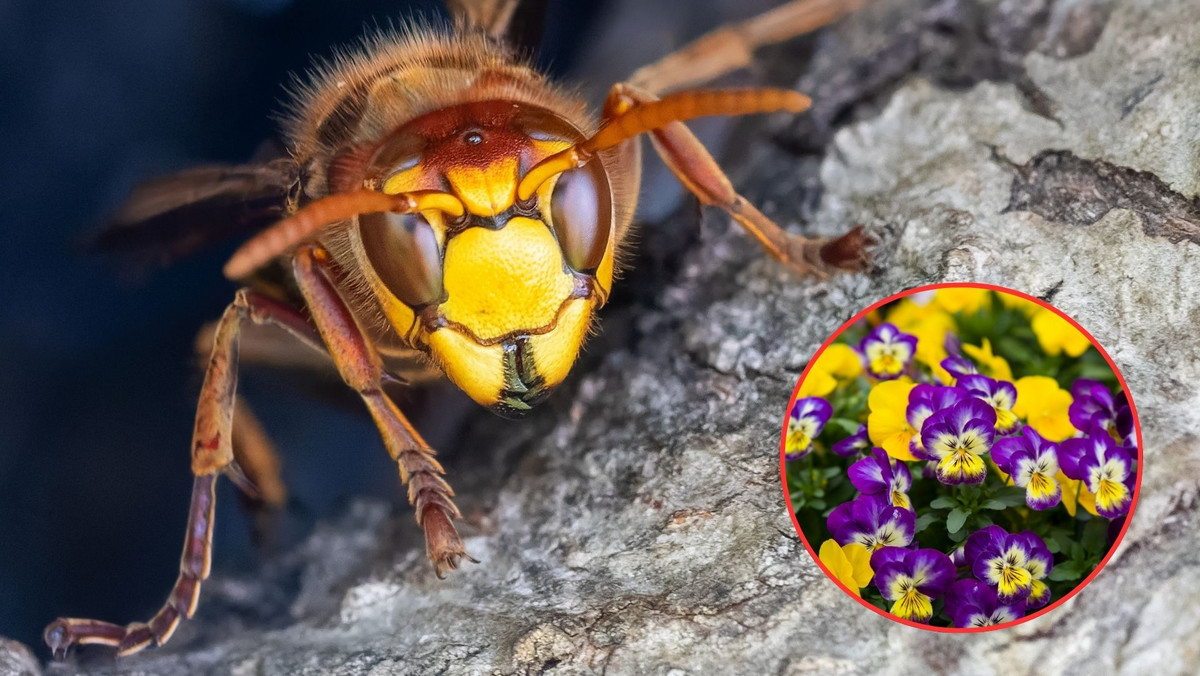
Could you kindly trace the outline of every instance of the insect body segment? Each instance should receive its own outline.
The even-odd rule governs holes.
[[[858,229],[826,242],[787,233],[737,193],[719,165],[681,121],[703,116],[805,110],[811,101],[795,91],[768,89],[667,92],[699,81],[686,68],[693,63],[707,79],[740,67],[752,48],[813,29],[858,5],[860,0],[792,0],[770,17],[718,31],[612,88],[598,121],[578,98],[553,86],[504,47],[501,34],[518,0],[452,0],[463,25],[455,35],[426,28],[370,41],[362,55],[340,57],[300,93],[289,129],[292,164],[269,171],[191,172],[155,185],[124,212],[142,217],[120,221],[123,239],[170,213],[196,221],[227,204],[228,217],[261,227],[278,213],[287,216],[253,236],[231,257],[224,274],[245,284],[218,323],[196,416],[192,469],[196,482],[180,576],[164,608],[148,622],[125,625],[65,617],[47,627],[45,639],[59,657],[73,644],[102,643],[128,654],[169,638],[181,617],[190,617],[209,569],[215,480],[224,475],[250,495],[262,484],[280,501],[279,464],[268,444],[234,448],[249,416],[235,419],[238,341],[241,324],[275,324],[325,353],[346,385],[359,394],[400,474],[438,576],[470,558],[454,524],[461,516],[436,455],[385,392],[385,356],[403,352],[425,356],[473,400],[508,418],[525,414],[568,376],[613,285],[619,247],[628,242],[640,181],[640,136],[647,133],[670,170],[702,203],[723,209],[775,258],[810,277],[863,268],[869,238]],[[276,194],[284,201],[271,209],[260,202]],[[184,195],[164,194],[201,181]]]
[[[572,124],[544,109],[501,101],[483,101],[426,114],[398,130],[376,154],[399,163],[396,167],[377,166],[383,193],[399,195],[438,192],[463,204],[463,210],[428,209],[418,214],[371,213],[358,216],[356,261],[363,264],[366,277],[392,325],[414,346],[426,349],[450,379],[476,401],[508,417],[523,414],[565,378],[587,334],[594,311],[602,305],[612,281],[613,198],[602,164],[572,172],[565,180],[548,180],[526,199],[517,199],[517,186],[527,169],[584,137]]]

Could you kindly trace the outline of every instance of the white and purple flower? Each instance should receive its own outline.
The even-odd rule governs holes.
[[[1012,477],[1016,485],[1026,489],[1026,504],[1036,510],[1047,510],[1060,504],[1062,497],[1062,488],[1057,479],[1059,469],[1058,446],[1042,437],[1031,427],[1025,427],[1021,434],[999,439],[991,448],[991,457],[998,467]]]
[[[990,586],[972,578],[964,578],[954,583],[946,595],[945,612],[951,619],[954,626],[960,628],[987,627],[1012,622],[1024,616],[1025,612],[1024,606],[1020,601],[1005,603],[1001,602],[995,589]]]
[[[832,451],[836,454],[843,457],[865,456],[870,454],[872,449],[872,444],[869,438],[868,431],[868,427],[866,423],[862,423],[855,434],[833,444]]]
[[[915,336],[901,332],[893,323],[883,323],[878,326],[861,341],[857,350],[862,358],[865,370],[869,376],[878,380],[893,380],[905,373],[911,365],[916,352],[917,340]]]
[[[1019,423],[1018,417],[1012,411],[1017,399],[1017,392],[1013,383],[1001,380],[995,380],[986,376],[975,374],[961,374],[956,381],[956,385],[963,388],[971,394],[994,408],[996,415],[996,431],[1001,434],[1006,434],[1014,431]]]
[[[1071,388],[1072,402],[1068,410],[1068,416],[1073,426],[1086,434],[1097,433],[1107,433],[1121,445],[1132,449],[1137,447],[1131,409],[1124,391],[1120,391],[1114,396],[1105,385],[1095,380],[1080,378],[1073,383]]]
[[[1087,436],[1063,441],[1059,459],[1063,473],[1071,479],[1083,481],[1088,490],[1095,495],[1096,512],[1105,518],[1114,519],[1127,513],[1131,505],[1136,476],[1131,450],[1118,444],[1107,432],[1097,431]]]
[[[911,511],[893,506],[888,499],[881,494],[873,495],[859,495],[852,501],[840,504],[832,510],[827,520],[827,527],[839,545],[844,545],[855,542],[873,552],[884,547],[905,547],[912,542],[915,530],[915,514]]]
[[[1028,531],[1013,536],[999,526],[992,525],[972,533],[967,539],[965,546],[965,556],[975,577],[996,589],[999,601],[1004,604],[1024,600],[1032,594],[1034,558],[1042,561],[1039,554],[1043,550],[1048,551],[1039,537]]]
[[[928,623],[933,614],[932,601],[946,593],[954,579],[956,571],[949,557],[936,549],[907,549],[895,547],[885,547],[875,552],[871,558],[871,567],[875,574],[874,583],[884,598],[893,603],[890,612],[896,617],[922,623]]]
[[[805,456],[812,450],[812,442],[820,433],[832,414],[832,407],[825,399],[818,397],[804,397],[796,400],[790,414],[785,445],[785,459],[796,460]]]
[[[915,510],[908,497],[908,492],[913,484],[910,469],[901,461],[892,459],[881,449],[875,449],[872,455],[855,462],[848,470],[849,481],[864,495],[883,495],[892,506],[911,511]]]
[[[995,437],[996,414],[991,406],[976,398],[968,398],[935,413],[924,423],[921,433],[925,453],[937,459],[936,474],[939,481],[947,485],[983,483],[988,469],[982,457],[990,450]]]
[[[910,392],[906,415],[908,423],[916,432],[910,442],[910,451],[914,457],[923,460],[936,460],[939,459],[925,450],[921,435],[926,421],[935,413],[950,407],[970,396],[966,390],[957,387],[919,384]]]
[[[1053,568],[1053,557],[1043,540],[1031,531],[1024,531],[1013,536],[1024,541],[1026,549],[1029,553],[1027,560],[1026,567],[1030,572],[1032,582],[1029,595],[1025,600],[1025,609],[1030,610],[1040,608],[1049,603],[1051,596],[1050,590],[1044,581]]]
[[[1116,402],[1111,392],[1099,381],[1079,377],[1071,386],[1072,401],[1068,410],[1069,420],[1076,429],[1089,433],[1097,430],[1115,435],[1117,412]]]

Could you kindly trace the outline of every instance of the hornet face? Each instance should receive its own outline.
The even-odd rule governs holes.
[[[607,298],[613,276],[613,199],[608,177],[600,159],[548,179],[529,200],[517,200],[517,185],[530,166],[584,138],[581,132],[547,110],[505,102],[482,102],[440,110],[405,125],[375,153],[380,185],[385,194],[431,190],[452,195],[463,205],[461,215],[434,209],[409,214],[377,213],[360,216],[355,247],[366,260],[367,276],[391,323],[409,342],[426,350],[457,386],[479,403],[506,417],[522,416],[564,380],[586,340],[594,313]]]

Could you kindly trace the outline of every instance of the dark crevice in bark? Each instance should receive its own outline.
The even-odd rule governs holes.
[[[1186,240],[1200,244],[1200,199],[1186,197],[1174,191],[1155,174],[1098,160],[1083,159],[1068,151],[1051,150],[1042,152],[1023,165],[1016,166],[1009,203],[1004,212],[1029,211],[1049,220],[1085,226],[1094,224],[1111,210],[1118,208],[1136,211],[1141,217],[1145,234],[1152,237],[1160,237],[1176,243]]]

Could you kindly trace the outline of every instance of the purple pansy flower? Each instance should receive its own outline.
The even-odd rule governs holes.
[[[1099,381],[1079,377],[1072,385],[1071,390],[1072,401],[1068,410],[1069,420],[1075,428],[1089,434],[1096,430],[1116,435],[1117,405],[1112,393]]]
[[[874,583],[886,600],[893,602],[890,612],[896,617],[926,624],[933,616],[932,600],[940,597],[947,591],[954,579],[956,571],[949,557],[935,549],[921,549],[915,550],[892,547],[885,547],[875,552],[871,558],[871,567],[875,574]]]
[[[1136,449],[1137,441],[1132,411],[1125,393],[1123,389],[1115,397],[1117,413],[1115,423],[1118,441],[1122,445],[1131,449]]]
[[[961,349],[961,341],[953,332],[947,332],[944,342],[945,350],[949,356],[941,362],[941,367],[957,379],[965,375],[977,374],[978,370],[972,361],[963,356]]]
[[[954,626],[959,628],[986,627],[1012,622],[1023,617],[1025,613],[1023,604],[1019,602],[1001,603],[995,589],[975,579],[965,578],[954,583],[946,595],[945,612],[951,619]]]
[[[1083,481],[1088,490],[1094,494],[1097,513],[1106,518],[1114,519],[1127,513],[1131,504],[1136,475],[1131,450],[1117,444],[1108,433],[1097,431],[1085,437],[1066,440],[1062,444],[1059,459],[1063,473],[1070,478]]]
[[[950,557],[952,562],[956,568],[968,565],[965,554],[965,542],[951,552]]]
[[[787,460],[796,460],[808,454],[812,449],[812,441],[817,437],[832,414],[832,408],[826,400],[819,397],[808,397],[797,399],[791,411],[785,444],[785,456]]]
[[[1026,502],[1034,510],[1045,510],[1056,506],[1061,502],[1062,490],[1057,479],[1059,469],[1058,446],[1042,437],[1031,427],[1025,427],[1020,434],[998,440],[991,449],[991,458],[1003,471],[1011,475],[1016,485],[1026,489]]]
[[[996,415],[996,431],[1001,434],[1006,434],[1015,430],[1019,421],[1012,409],[1016,402],[1017,394],[1014,384],[1003,380],[995,380],[986,376],[975,374],[964,374],[957,377],[956,385],[963,388],[971,394],[994,408]]]
[[[921,433],[924,449],[930,455],[938,459],[937,477],[942,483],[952,485],[964,483],[975,484],[984,482],[987,470],[983,457],[990,449],[994,440],[996,415],[992,407],[977,398],[968,398],[946,409],[937,412],[926,420]]]
[[[1033,584],[1032,561],[1040,549],[1047,549],[1039,537],[1028,531],[1012,536],[1001,527],[993,525],[972,533],[965,542],[965,555],[976,578],[997,589],[998,598],[1003,603],[1022,601],[1030,596]]]
[[[1029,553],[1026,566],[1030,573],[1032,582],[1029,595],[1025,600],[1025,608],[1031,610],[1043,607],[1050,601],[1051,593],[1049,588],[1044,581],[1053,568],[1053,557],[1043,540],[1031,531],[1023,531],[1013,537],[1023,540],[1026,548]]]
[[[845,438],[833,444],[832,451],[836,454],[843,457],[862,456],[870,453],[872,445],[868,435],[867,423],[862,423],[855,434]]]
[[[859,495],[853,501],[840,504],[832,510],[827,520],[827,527],[840,546],[856,542],[873,552],[885,546],[904,547],[912,542],[915,529],[915,517],[912,511],[895,507],[882,495]]]
[[[889,380],[896,379],[908,369],[915,355],[917,340],[915,336],[903,333],[892,323],[883,323],[878,326],[861,341],[857,349],[862,359],[866,373],[877,380]]]
[[[873,455],[862,459],[851,465],[848,471],[849,481],[862,493],[868,495],[883,495],[892,506],[912,511],[913,508],[907,494],[912,484],[911,472],[903,462],[891,458],[881,449],[875,449]]]
[[[927,384],[919,384],[910,392],[906,415],[909,424],[916,432],[910,442],[910,451],[914,457],[924,460],[937,460],[937,458],[926,451],[920,434],[926,421],[935,413],[951,406],[969,397],[967,391],[962,388]]]

